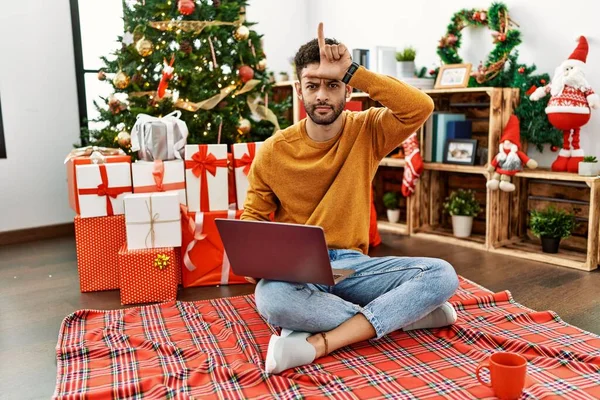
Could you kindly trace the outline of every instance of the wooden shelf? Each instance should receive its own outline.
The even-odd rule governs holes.
[[[433,163],[424,163],[424,167],[426,170],[443,171],[465,173],[478,174],[487,175],[487,170],[485,166],[481,166],[461,165],[455,164]]]
[[[486,239],[484,235],[478,235],[474,234],[467,238],[458,238],[454,236],[451,230],[439,227],[435,228],[427,227],[420,227],[412,236],[440,242],[448,243],[479,250],[486,250]]]
[[[379,230],[383,232],[396,233],[394,234],[408,235],[409,233],[408,227],[406,224],[398,223],[391,223],[387,221],[380,221],[382,220],[376,222]]]
[[[520,241],[498,248],[489,250],[493,252],[536,261],[557,265],[583,270],[588,271],[594,270],[598,266],[588,266],[586,262],[588,257],[585,253],[560,248],[558,253],[552,254],[542,252],[541,245],[539,244],[526,241]]]
[[[516,177],[549,180],[567,181],[576,182],[592,182],[596,180],[600,179],[600,177],[588,177],[580,176],[574,173],[560,172],[555,172],[548,169],[536,169],[534,170],[525,170],[516,174]]]
[[[407,161],[403,158],[397,158],[387,157],[380,161],[380,166],[396,167],[401,168],[405,167]]]
[[[496,88],[490,87],[469,87],[467,88],[442,89],[427,89],[423,91],[428,94],[450,94],[463,93],[486,92],[491,92]]]

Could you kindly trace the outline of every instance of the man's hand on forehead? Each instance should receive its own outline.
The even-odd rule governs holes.
[[[307,78],[313,78],[338,81],[342,79],[352,62],[350,55],[345,45],[341,44],[336,44],[332,45],[326,44],[324,33],[323,23],[319,23],[317,37],[320,54],[320,61],[319,68],[314,72],[307,74]]]

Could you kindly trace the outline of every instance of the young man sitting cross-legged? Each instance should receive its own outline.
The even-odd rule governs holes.
[[[249,173],[249,188],[241,219],[267,221],[273,211],[277,222],[317,225],[324,229],[332,267],[356,270],[354,274],[334,286],[300,284],[266,280],[258,281],[255,291],[257,309],[271,324],[294,331],[287,336],[273,335],[269,344],[266,366],[267,373],[278,373],[289,368],[307,364],[341,347],[371,338],[379,338],[393,331],[446,326],[455,323],[456,313],[447,301],[458,287],[458,279],[452,265],[440,259],[399,257],[368,257],[370,197],[371,183],[381,160],[421,126],[433,110],[433,103],[430,97],[418,90],[393,78],[374,73],[353,63],[345,46],[331,39],[325,39],[321,23],[318,29],[318,38],[302,46],[294,59],[299,80],[296,90],[305,107],[309,117],[270,137],[260,149]],[[351,86],[360,89],[384,106],[361,112],[342,111],[352,91]]]

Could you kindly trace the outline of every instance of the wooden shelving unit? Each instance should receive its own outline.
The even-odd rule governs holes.
[[[479,165],[459,165],[439,163],[424,163],[424,171],[413,195],[401,203],[401,221],[394,224],[387,222],[381,200],[382,193],[388,190],[400,191],[399,187],[406,161],[400,158],[384,158],[374,182],[375,190],[375,204],[379,217],[378,226],[381,231],[413,236],[430,240],[583,270],[589,271],[597,268],[600,260],[599,236],[600,202],[600,178],[581,177],[575,174],[553,172],[546,169],[526,170],[516,175],[512,180],[518,189],[512,193],[486,190],[485,183],[489,176],[486,167],[497,153],[502,130],[519,99],[518,89],[485,87],[442,90],[424,90],[434,101],[436,110],[465,113],[468,119],[472,120],[473,138],[477,139],[480,147],[488,150],[487,159]],[[563,241],[558,254],[547,254],[542,252],[539,242],[528,229],[528,212],[551,204],[574,211],[581,224],[573,237]],[[443,202],[450,191],[459,187],[474,189],[482,208],[482,214],[474,221],[473,236],[464,239],[453,236],[449,217],[443,214]],[[299,104],[292,81],[275,84],[279,96],[291,95],[293,99],[293,121],[298,122]],[[380,105],[361,92],[352,93],[352,100],[361,101],[364,109]],[[422,127],[419,131],[422,147],[424,142],[424,133]]]

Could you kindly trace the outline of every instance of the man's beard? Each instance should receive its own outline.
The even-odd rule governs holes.
[[[585,75],[581,69],[572,69],[568,76],[564,76],[564,71],[559,67],[555,72],[554,76],[552,80],[551,93],[554,96],[560,95],[563,91],[565,84],[578,89],[584,90],[590,86],[585,78]]]
[[[314,123],[318,125],[329,125],[333,123],[339,116],[342,112],[345,105],[345,100],[336,105],[327,103],[304,104],[307,114]],[[330,107],[333,111],[321,116],[317,111],[317,107],[322,107],[324,106]]]

